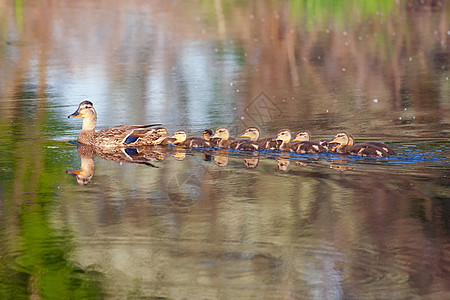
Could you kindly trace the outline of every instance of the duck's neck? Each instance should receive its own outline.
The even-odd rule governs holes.
[[[92,116],[83,117],[82,129],[79,135],[78,140],[80,143],[85,144],[93,144],[95,137],[95,128],[97,119],[95,115],[90,115]]]

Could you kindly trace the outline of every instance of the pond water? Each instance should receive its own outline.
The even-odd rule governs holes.
[[[0,203],[0,299],[250,299],[450,299],[450,6],[444,1],[173,1],[62,1],[0,1]],[[98,114],[97,129],[120,124],[162,123],[171,132],[183,128],[191,135],[200,135],[203,129],[228,126],[234,136],[249,126],[260,126],[264,136],[274,137],[279,129],[310,130],[314,140],[330,139],[339,131],[351,132],[359,142],[371,140],[388,143],[398,154],[387,158],[350,157],[330,154],[310,155],[288,155],[277,152],[246,153],[237,151],[142,148],[111,154],[91,151],[74,143],[82,126],[79,119],[66,119],[82,100],[92,100]],[[77,181],[72,172],[81,171]]]

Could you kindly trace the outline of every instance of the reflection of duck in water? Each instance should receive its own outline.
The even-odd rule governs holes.
[[[88,146],[84,145],[78,145],[78,152],[80,156],[81,162],[80,166],[80,170],[76,171],[68,171],[65,173],[72,175],[76,178],[77,184],[82,185],[87,185],[91,180],[94,174],[95,167],[94,158],[93,160],[94,155],[94,151],[93,147]]]
[[[310,141],[310,135],[309,131],[304,130],[299,132],[292,141],[293,143],[290,148],[291,152],[294,152],[299,154],[312,153],[320,153],[327,152],[328,150],[328,144],[326,141],[316,142]]]
[[[123,148],[119,147],[111,148],[102,148],[80,144],[77,148],[81,161],[80,166],[80,170],[76,171],[67,171],[66,173],[74,176],[76,178],[78,185],[85,185],[90,182],[94,174],[95,167],[94,156],[98,156],[106,160],[122,163],[123,162],[141,164],[153,167],[157,167],[150,162],[154,161],[154,157],[151,157],[147,154],[142,153],[133,148]]]
[[[83,119],[82,129],[78,137],[78,142],[82,144],[103,147],[112,147],[132,145],[132,146],[143,145],[142,140],[143,138],[147,137],[154,132],[154,126],[158,125],[160,124],[146,125],[121,125],[107,128],[96,132],[95,128],[97,120],[97,115],[92,103],[89,101],[83,101],[78,107],[78,109],[72,114],[68,116],[69,118],[82,117]]]
[[[350,155],[365,156],[382,157],[386,157],[390,155],[389,153],[396,153],[386,145],[382,143],[368,143],[354,144],[354,140],[352,136],[345,132],[341,132],[336,134],[334,138],[329,144],[338,144],[332,148],[333,152]]]
[[[260,138],[261,133],[259,128],[255,126],[253,126],[246,129],[244,134],[239,137],[244,138],[249,138],[249,140],[260,145],[261,146],[259,150],[265,150],[263,149],[272,150],[278,150],[281,143],[271,138],[267,138],[261,139]]]

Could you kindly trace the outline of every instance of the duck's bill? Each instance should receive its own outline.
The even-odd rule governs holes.
[[[82,116],[79,112],[78,110],[68,116],[68,118],[71,118],[82,117]]]
[[[238,137],[243,138],[249,138],[249,136],[248,135],[244,133],[245,134],[242,134]]]

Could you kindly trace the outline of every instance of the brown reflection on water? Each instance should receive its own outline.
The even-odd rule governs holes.
[[[326,167],[327,163],[298,164],[290,163],[289,170],[275,171],[281,160],[286,164],[289,158],[261,159],[257,169],[248,169],[241,163],[245,158],[227,155],[227,166],[218,165],[213,161],[205,161],[202,153],[189,153],[182,161],[169,156],[156,169],[127,163],[118,168],[103,160],[97,160],[96,183],[77,197],[70,192],[61,206],[59,219],[69,220],[77,234],[80,245],[75,251],[75,258],[85,269],[96,268],[105,273],[109,293],[122,295],[132,289],[139,295],[162,295],[175,298],[191,295],[216,298],[222,295],[243,297],[284,298],[312,297],[327,298],[392,298],[394,294],[403,299],[425,295],[444,298],[450,288],[446,279],[448,258],[448,228],[437,225],[445,219],[440,200],[426,195],[427,175],[403,174],[397,170],[389,174],[375,166],[357,166],[356,171],[349,167],[346,173]],[[345,165],[349,160],[332,160],[333,165]],[[226,153],[216,153],[222,158]]]

